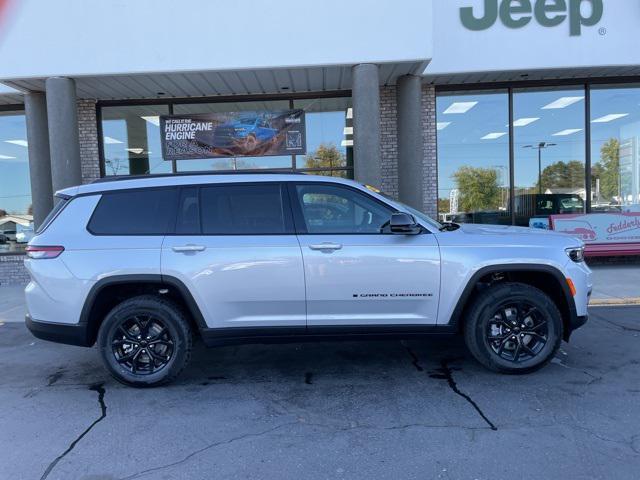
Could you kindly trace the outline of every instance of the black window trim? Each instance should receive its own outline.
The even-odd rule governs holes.
[[[354,191],[371,199],[377,203],[387,208],[392,212],[399,212],[396,207],[381,200],[367,192],[350,185],[337,182],[323,181],[288,181],[288,186],[290,201],[292,208],[296,232],[297,235],[313,235],[318,236],[327,235],[352,236],[356,235],[360,236],[393,235],[397,235],[391,232],[373,232],[369,233],[365,232],[312,233],[308,233],[296,187],[300,185],[327,185],[335,187],[343,188]],[[428,229],[422,227],[420,234],[426,234],[431,233]]]

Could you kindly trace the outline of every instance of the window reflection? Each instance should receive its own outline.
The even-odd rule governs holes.
[[[102,117],[102,125],[104,160],[104,172],[106,176],[121,175],[137,175],[153,173],[170,173],[172,169],[171,162],[163,159],[161,151],[159,123],[159,116],[168,114],[168,105],[153,105],[147,106],[139,105],[137,106],[123,106],[103,107],[101,111]]]
[[[580,213],[584,211],[586,198],[585,175],[585,93],[582,89],[552,89],[515,91],[513,101],[515,201],[516,225],[548,228],[548,215],[564,213]]]
[[[592,168],[592,212],[629,211],[640,211],[640,86],[617,87],[613,86],[593,87],[591,94],[591,146]]]
[[[0,254],[22,252],[33,234],[33,220],[31,204],[31,197],[28,156],[28,147],[25,117],[23,111],[5,111],[0,113]]]
[[[440,218],[445,221],[500,224],[511,223],[508,209],[509,201],[509,172],[508,95],[506,91],[490,91],[459,94],[455,93],[437,96],[438,205]]]

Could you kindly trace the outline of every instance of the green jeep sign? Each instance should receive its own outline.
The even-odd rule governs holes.
[[[484,16],[475,16],[473,7],[464,7],[460,9],[460,18],[462,23],[467,29],[475,31],[485,30],[493,26],[499,17],[501,21],[506,27],[516,29],[521,28],[530,23],[533,17],[541,25],[545,27],[552,27],[561,25],[568,17],[570,36],[579,36],[583,26],[594,26],[601,20],[603,13],[603,0],[501,0],[484,0]],[[583,14],[588,11],[588,16]]]

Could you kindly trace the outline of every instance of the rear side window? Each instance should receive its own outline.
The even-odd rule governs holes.
[[[220,185],[203,187],[200,191],[200,212],[202,233],[215,235],[282,234],[289,232],[283,201],[281,185],[277,184],[256,184],[252,185]]]
[[[53,220],[62,210],[66,205],[71,198],[68,197],[55,196],[55,203],[54,207],[46,217],[42,223],[36,231],[36,235],[42,233],[49,225]]]
[[[88,225],[88,229],[91,233],[99,235],[162,235],[166,234],[175,211],[176,189],[162,189],[128,190],[104,193],[95,210]]]

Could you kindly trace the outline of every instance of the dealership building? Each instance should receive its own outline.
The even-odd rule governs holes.
[[[640,52],[636,35],[640,26],[640,4],[635,0],[372,0],[304,2],[288,0],[248,0],[244,2],[141,0],[134,2],[63,0],[0,0],[0,284],[26,282],[22,251],[32,231],[52,209],[55,190],[105,177],[211,171],[292,171],[350,178],[374,186],[440,220],[548,227],[552,215],[570,214],[584,224],[572,227],[585,241],[612,242],[609,253],[631,253],[640,243],[640,228],[629,228],[623,242],[598,239],[595,215],[619,216],[631,226],[640,214]],[[252,144],[241,153],[222,149],[184,156],[167,154],[165,126],[168,120],[210,118],[250,123],[260,142],[275,128],[269,121],[282,113],[303,112],[303,143],[270,150]]]

